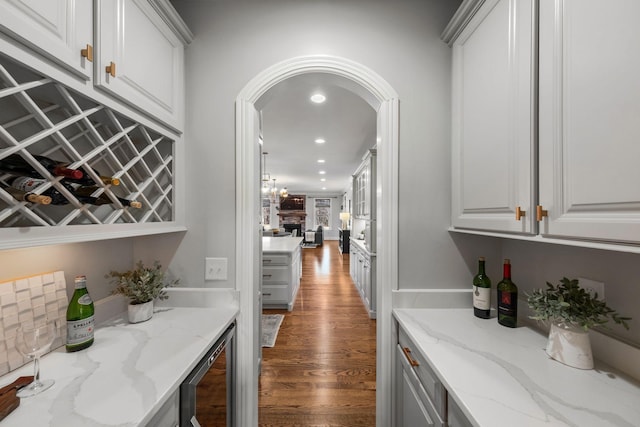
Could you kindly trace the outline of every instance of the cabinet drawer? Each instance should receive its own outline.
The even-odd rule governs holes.
[[[412,358],[418,362],[418,366],[413,367],[430,400],[431,400],[439,416],[444,419],[446,418],[446,390],[429,365],[426,360],[417,350],[417,346],[409,339],[404,330],[399,329],[399,344],[402,349],[408,349]]]
[[[262,294],[263,304],[276,303],[289,303],[288,288],[286,285],[274,285],[272,286],[263,286]]]
[[[276,282],[290,282],[290,276],[291,266],[270,266],[268,267],[263,267],[262,278],[263,283]]]
[[[285,265],[289,264],[289,256],[287,255],[273,255],[263,254],[263,266],[278,265]]]

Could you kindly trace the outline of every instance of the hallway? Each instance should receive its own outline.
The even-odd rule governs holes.
[[[264,313],[281,313],[286,316],[279,331],[275,347],[263,349],[263,362],[259,394],[259,426],[375,426],[376,348],[376,321],[369,319],[359,295],[351,280],[349,272],[349,254],[342,255],[338,252],[337,241],[325,241],[323,246],[303,249],[303,271],[300,289],[292,312],[284,310],[265,310]]]

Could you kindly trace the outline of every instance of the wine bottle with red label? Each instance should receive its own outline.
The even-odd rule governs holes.
[[[505,259],[503,267],[503,279],[497,284],[497,296],[498,322],[504,326],[514,328],[517,326],[517,307],[518,289],[511,279],[511,265],[509,259]]]

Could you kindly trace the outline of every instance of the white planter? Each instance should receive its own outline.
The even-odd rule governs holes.
[[[579,326],[561,323],[553,323],[550,329],[546,352],[551,358],[569,366],[581,369],[593,369],[593,359],[589,335],[589,333]]]
[[[138,323],[143,322],[148,320],[152,317],[153,313],[153,300],[145,303],[139,304],[128,304],[128,318],[130,323]]]

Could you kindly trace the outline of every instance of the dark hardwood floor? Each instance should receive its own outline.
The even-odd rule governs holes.
[[[302,281],[293,310],[264,310],[265,313],[281,313],[285,316],[274,348],[263,348],[263,362],[259,390],[259,426],[375,426],[376,348],[376,322],[369,318],[349,273],[349,255],[338,254],[337,241],[325,241],[322,247],[302,249],[303,268]]]

